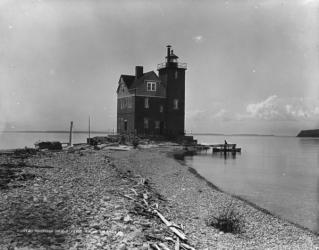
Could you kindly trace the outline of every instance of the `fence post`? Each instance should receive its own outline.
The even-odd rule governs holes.
[[[72,133],[73,125],[73,121],[71,121],[70,124],[69,141],[69,146],[73,145],[72,144]]]

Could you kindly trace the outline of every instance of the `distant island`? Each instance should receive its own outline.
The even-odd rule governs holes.
[[[298,137],[319,137],[319,129],[316,129],[312,130],[301,130],[297,136]]]
[[[276,136],[273,134],[232,134],[224,133],[226,134],[222,133],[201,133],[193,132],[195,133],[190,133],[188,134],[195,135],[206,135],[221,136]]]

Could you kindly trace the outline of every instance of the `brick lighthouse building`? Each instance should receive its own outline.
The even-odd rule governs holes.
[[[176,137],[184,135],[185,131],[185,71],[188,66],[184,63],[178,63],[178,55],[175,55],[169,44],[167,47],[167,54],[165,58],[165,62],[157,65],[158,75],[153,71],[144,73],[142,66],[135,66],[135,75],[121,75],[118,83],[117,92],[117,133],[145,135],[160,135]]]

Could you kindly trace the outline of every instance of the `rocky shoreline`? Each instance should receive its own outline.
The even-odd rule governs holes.
[[[201,178],[168,155],[182,147],[168,143],[146,148],[134,149],[127,151],[95,150],[91,147],[78,147],[71,150],[38,152],[27,157],[15,157],[5,154],[0,154],[0,174],[10,174],[12,180],[3,184],[0,190],[0,249],[152,249],[153,244],[164,244],[172,250],[176,246],[166,239],[174,237],[168,227],[157,217],[139,209],[135,201],[128,198],[147,193],[148,203],[157,204],[162,214],[169,220],[182,227],[188,239],[188,244],[196,249],[318,249],[319,245],[318,236],[264,212],[239,199],[237,199],[214,188]],[[218,215],[223,208],[229,205],[233,206],[241,218],[243,227],[239,234],[226,233],[206,224],[210,214]],[[140,185],[141,177],[145,180],[146,185]]]

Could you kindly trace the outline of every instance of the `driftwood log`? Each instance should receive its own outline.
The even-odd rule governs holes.
[[[186,240],[186,237],[184,233],[183,233],[173,226],[172,226],[173,224],[166,219],[158,210],[154,210],[154,211],[158,216],[170,229],[172,231],[180,238],[183,240]]]

